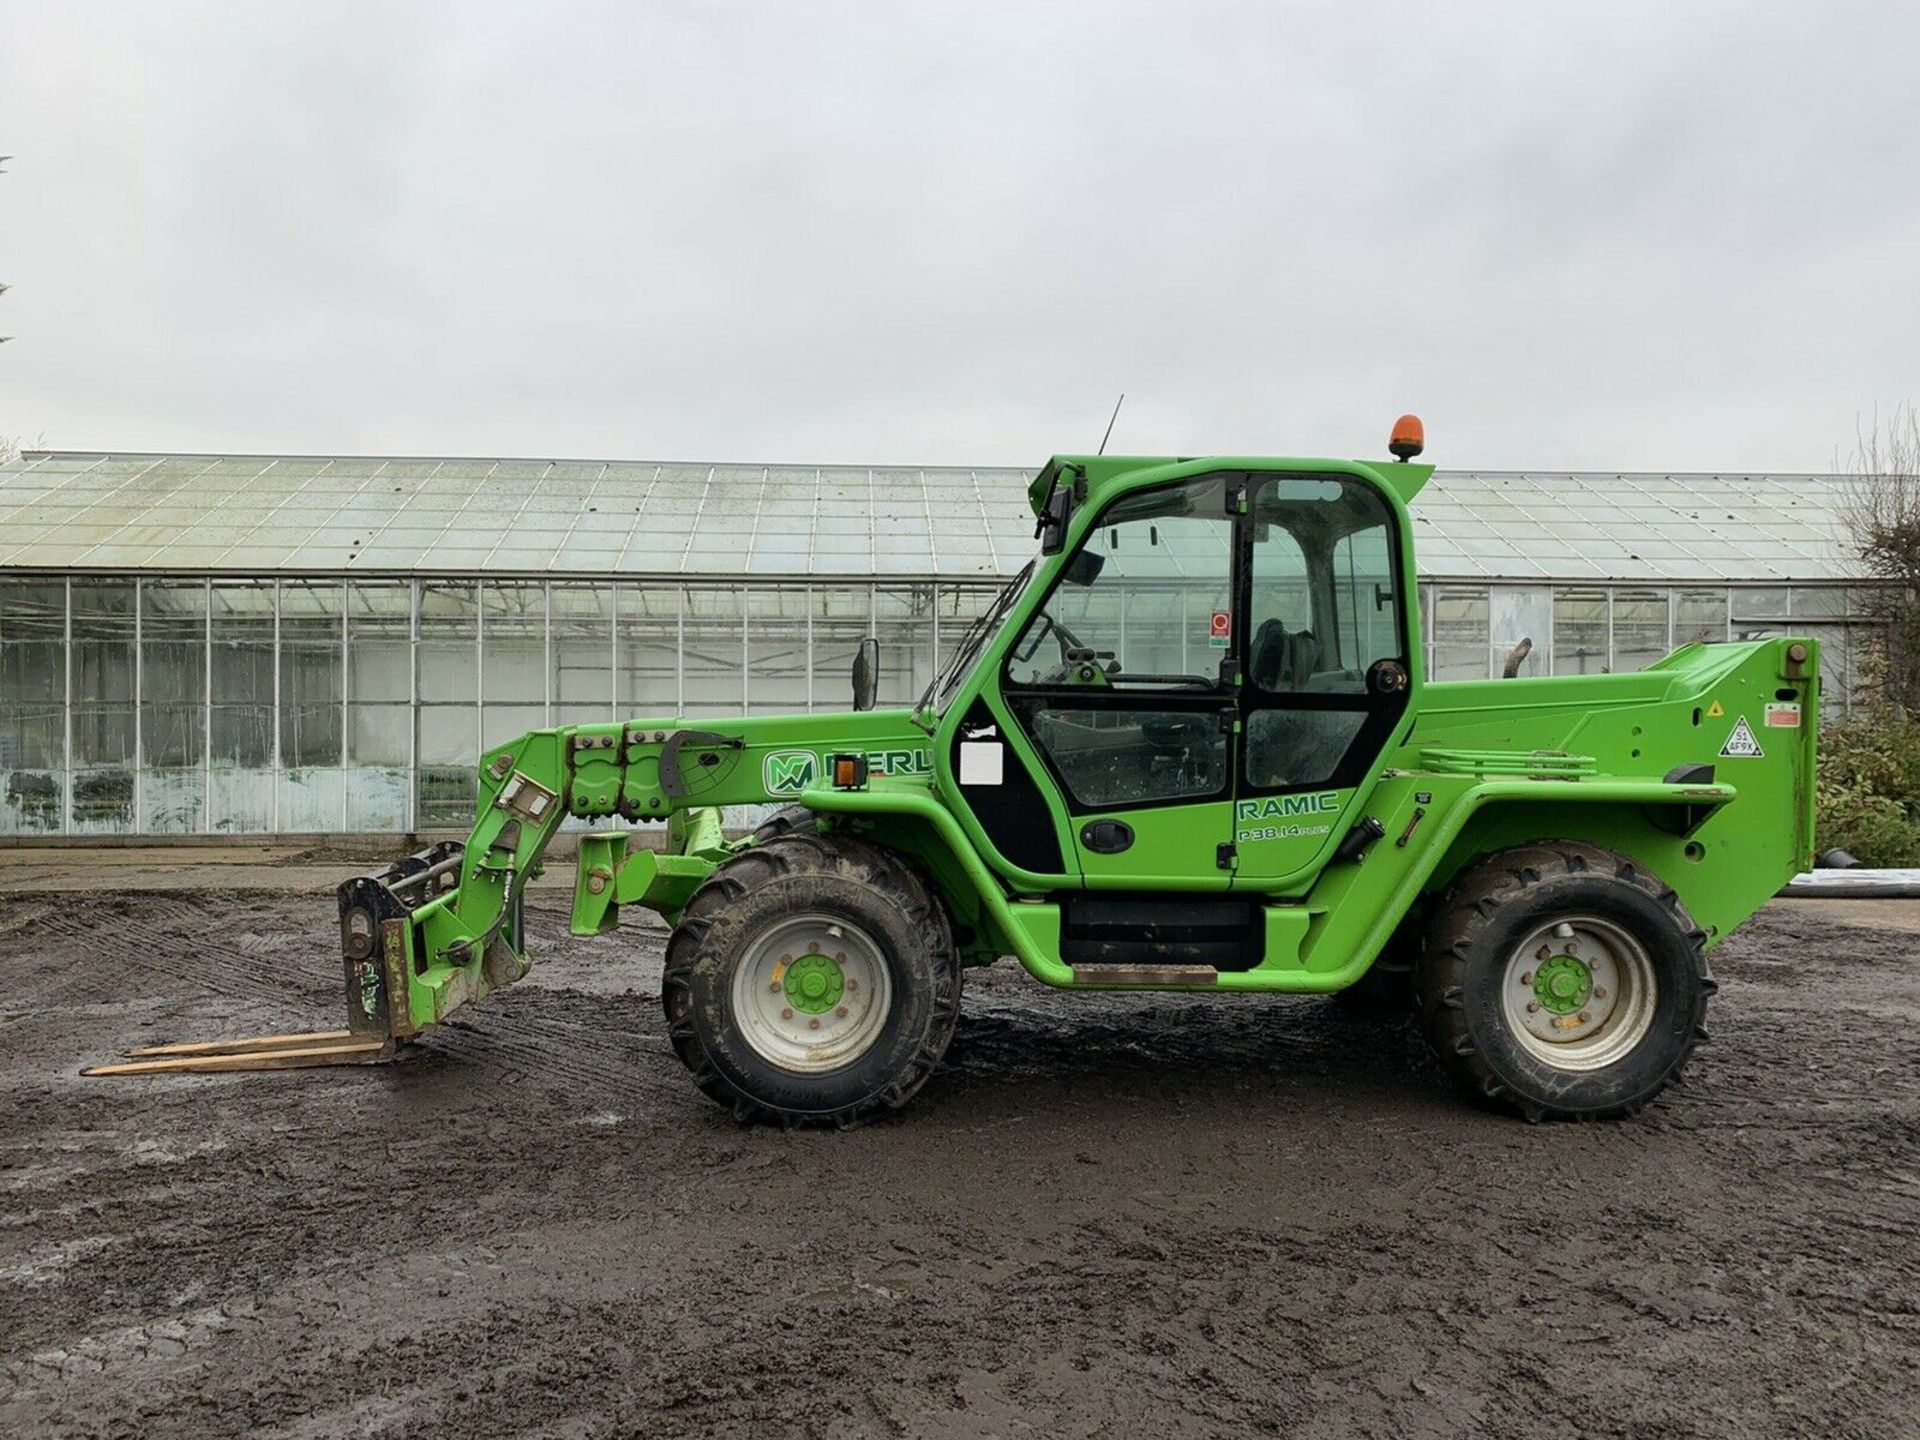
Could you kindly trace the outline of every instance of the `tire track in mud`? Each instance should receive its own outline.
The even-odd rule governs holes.
[[[61,938],[90,943],[107,959],[106,950],[131,949],[120,964],[124,970],[155,970],[169,978],[218,995],[260,1001],[278,1006],[303,997],[302,991],[319,992],[318,976],[290,970],[281,978],[270,978],[260,965],[242,959],[226,938],[211,903],[167,893],[136,893],[115,897],[110,907],[61,908],[44,918],[43,927]],[[73,983],[96,984],[98,979],[89,970],[77,973]]]
[[[252,928],[234,935],[231,918],[219,913],[234,902],[171,892],[131,892],[94,907],[54,906],[34,919],[34,929],[60,939],[93,944],[118,955],[117,968],[153,972],[216,997],[260,1003],[278,1011],[333,998],[333,989],[316,973],[289,972],[277,978],[271,962],[288,949],[288,939]],[[550,988],[532,988],[515,994],[518,1003],[493,1015],[465,1011],[433,1028],[420,1041],[421,1048],[491,1069],[512,1081],[556,1082],[589,1099],[646,1103],[656,1098],[681,1077],[663,1038],[643,1069],[637,1062],[644,1052],[628,1044],[628,1032],[607,1030],[608,1008],[620,1000]],[[100,987],[95,967],[87,966],[58,981],[44,999],[57,1003]],[[543,1016],[532,1006],[569,996],[590,1007],[593,1014],[580,1020]],[[315,1013],[315,1029],[338,1023],[332,1013]],[[669,1061],[672,1074],[655,1073],[657,1060]]]
[[[1006,966],[968,976],[967,1012],[948,1065],[911,1112],[852,1135],[743,1131],[696,1093],[665,1043],[652,926],[609,951],[564,936],[564,916],[529,913],[538,977],[454,1014],[390,1071],[224,1085],[221,1094],[81,1082],[48,1063],[117,1006],[253,1016],[247,977],[288,1005],[335,988],[331,918],[312,896],[198,891],[97,897],[56,916],[33,898],[0,897],[0,927],[19,954],[9,1005],[42,1007],[54,986],[85,985],[86,1008],[32,1010],[0,1043],[0,1075],[31,1090],[9,1117],[0,1265],[35,1264],[34,1282],[11,1287],[0,1349],[0,1433],[93,1436],[432,1434],[457,1439],[735,1434],[1378,1435],[1554,1435],[1585,1414],[1613,1433],[1741,1440],[1753,1434],[1911,1435],[1920,1391],[1920,1068],[1920,975],[1913,937],[1860,931],[1824,947],[1791,908],[1776,907],[1729,943],[1707,1060],[1689,1085],[1635,1123],[1527,1128],[1455,1098],[1404,1026],[1359,1023],[1324,1003],[1077,997],[1040,989]],[[150,981],[128,979],[144,947],[162,950]]]
[[[578,1020],[542,1014],[532,1006],[577,992],[530,991],[508,1010],[503,1004],[494,1013],[466,1015],[444,1022],[421,1041],[424,1048],[515,1075],[519,1079],[562,1082],[575,1087],[584,1099],[615,1099],[644,1105],[679,1087],[686,1077],[662,1034],[610,1029],[606,1002],[600,997],[577,997],[592,1006],[593,1018]]]

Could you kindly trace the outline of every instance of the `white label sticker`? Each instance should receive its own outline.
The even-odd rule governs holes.
[[[997,741],[964,741],[959,745],[960,755],[959,782],[963,785],[998,786],[1003,783],[1004,747]]]
[[[1778,702],[1768,704],[1765,709],[1763,721],[1765,728],[1798,728],[1801,723],[1801,705],[1797,702]]]
[[[1764,752],[1743,714],[1739,719],[1719,753],[1722,757],[1737,758],[1764,758]]]

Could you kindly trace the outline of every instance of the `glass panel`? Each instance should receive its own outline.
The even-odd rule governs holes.
[[[1599,590],[1563,590],[1555,590],[1553,601],[1553,674],[1604,674],[1608,667],[1607,620],[1607,594]]]
[[[1385,506],[1376,492],[1352,480],[1301,477],[1267,480],[1257,491],[1254,504],[1253,593],[1248,670],[1253,683],[1267,691],[1364,694],[1366,670],[1374,661],[1401,655],[1395,581]]]
[[[281,589],[280,660],[280,702],[281,762],[286,771],[295,771],[312,766],[336,767],[341,763],[344,687],[343,658],[343,587],[340,582],[300,582],[284,582]]]
[[[207,785],[204,770],[207,709],[207,586],[201,581],[150,581],[141,586],[141,809],[143,833],[194,833],[204,828]]]
[[[508,743],[546,724],[546,588],[538,582],[482,582],[481,591],[482,751]]]
[[[482,751],[509,744],[532,731],[544,728],[546,723],[546,712],[544,704],[530,705],[496,704],[483,706],[480,743]]]
[[[481,585],[483,702],[537,707],[545,711],[546,601],[544,586],[536,582],[485,582]]]
[[[51,833],[61,830],[65,756],[65,584],[61,581],[0,579],[0,833]]]
[[[747,592],[748,609],[747,688],[751,713],[800,713],[808,710],[808,648],[807,589],[792,587],[759,587]],[[883,683],[890,658],[883,653]]]
[[[77,833],[128,833],[135,826],[135,586],[130,580],[77,578],[73,583],[72,706],[73,767],[72,828]]]
[[[944,666],[968,629],[993,603],[1000,587],[989,585],[942,583],[938,589],[936,666]]]
[[[689,715],[739,715],[746,704],[743,663],[745,654],[742,608],[744,596],[738,589],[703,589],[689,587],[684,593],[685,612],[682,658],[684,685],[682,713]]]
[[[1843,586],[1794,586],[1791,593],[1790,614],[1796,618],[1835,619],[1844,617],[1847,613],[1847,592]]]
[[[348,587],[347,642],[347,698],[354,703],[409,703],[413,700],[412,611],[412,587],[405,583],[352,583]]]
[[[933,614],[935,606],[934,587],[929,584],[904,587],[879,587],[873,594],[875,615],[873,633],[880,642],[880,671],[877,704],[882,707],[911,706],[933,678]],[[851,698],[849,658],[848,669],[843,669],[838,698],[829,691],[822,709],[842,709]]]
[[[1366,712],[1350,710],[1330,711],[1271,708],[1254,711],[1247,722],[1247,779],[1255,787],[1303,786],[1324,783],[1331,777],[1366,719]]]
[[[1725,590],[1682,590],[1674,596],[1674,642],[1676,646],[1698,642],[1724,642],[1728,637],[1728,599]]]
[[[555,583],[551,592],[551,674],[549,682],[554,725],[607,721],[615,718],[613,660],[614,591],[612,585]]]
[[[860,641],[873,632],[871,609],[875,599],[869,586],[816,586],[811,593],[812,619],[812,708],[821,711],[844,710],[851,704],[851,669]],[[900,657],[886,653],[884,644],[880,662],[882,686],[887,685],[887,672],[900,664]],[[957,641],[962,625],[946,641],[950,645]],[[908,703],[921,692],[916,691]]]
[[[1219,793],[1226,783],[1229,741],[1212,712],[1062,708],[1046,707],[1034,712],[1033,733],[1077,801],[1092,808],[1121,808],[1172,799]]]
[[[1776,587],[1735,589],[1732,593],[1733,618],[1737,621],[1783,619],[1790,613],[1791,592],[1786,586]]]
[[[1487,679],[1493,674],[1489,591],[1443,588],[1435,590],[1432,597],[1433,679],[1442,681]]]
[[[1342,537],[1333,549],[1332,599],[1334,606],[1337,669],[1344,682],[1332,687],[1317,682],[1313,688],[1330,688],[1362,693],[1367,671],[1377,660],[1401,657],[1402,649],[1399,634],[1398,581],[1393,569],[1388,529],[1383,517],[1381,523]]]
[[[423,583],[419,624],[419,727],[417,823],[421,828],[458,828],[471,822],[476,801],[478,746],[477,674],[478,654],[478,593],[474,582]]]
[[[347,708],[346,826],[351,830],[404,830],[407,826],[407,797],[411,709],[410,705],[350,703]]]
[[[1616,591],[1613,597],[1613,654],[1610,668],[1616,672],[1639,670],[1658,662],[1668,651],[1669,607],[1667,593],[1652,591]]]
[[[210,781],[210,828],[217,831],[261,832],[273,829],[275,818],[274,646],[275,638],[275,588],[272,582],[217,583],[211,590],[209,618],[212,651]]]
[[[622,719],[670,718],[680,713],[679,674],[679,636],[681,593],[678,586],[622,586],[616,595],[618,632],[616,659],[616,707]]]
[[[1005,676],[1015,685],[1124,684],[1132,688],[1213,689],[1218,683],[1218,659],[1206,630],[1189,637],[1184,627],[1229,608],[1233,523],[1226,510],[1224,478],[1216,476],[1127,497],[1110,506],[1086,540],[1082,552],[1031,619],[1009,653]]]

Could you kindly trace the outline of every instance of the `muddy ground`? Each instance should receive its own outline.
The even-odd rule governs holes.
[[[594,943],[563,935],[564,889],[542,889],[534,913],[540,968],[386,1069],[106,1081],[75,1073],[132,1045],[338,1023],[329,869],[111,868],[150,888],[69,889],[80,869],[0,857],[0,1435],[997,1436],[1915,1435],[1920,1412],[1920,904],[1779,902],[1717,952],[1724,986],[1687,1086],[1629,1124],[1530,1127],[1462,1101],[1431,1067],[1408,1027],[1349,1019],[1328,1002],[1058,996],[1004,966],[972,975],[951,1060],[904,1115],[847,1135],[742,1129],[693,1089],[669,1051],[657,1005],[661,929],[638,924]]]

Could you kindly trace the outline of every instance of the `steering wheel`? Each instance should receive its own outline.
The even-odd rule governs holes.
[[[1142,733],[1152,748],[1163,753],[1175,753],[1184,752],[1205,733],[1207,716],[1178,714],[1147,717],[1141,723]]]

